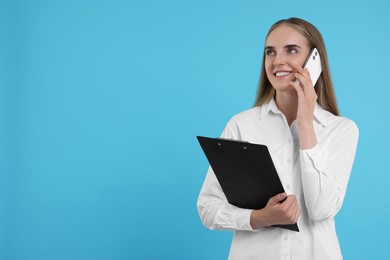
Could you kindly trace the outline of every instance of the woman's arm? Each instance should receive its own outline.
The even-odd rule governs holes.
[[[331,147],[328,147],[326,151],[321,147],[321,143],[309,149],[300,149],[300,161],[302,173],[302,184],[305,202],[310,218],[315,221],[320,221],[325,219],[334,217],[341,207],[344,199],[355,155],[359,133],[356,125],[351,121],[345,121],[341,131],[336,131],[337,135],[332,143]]]
[[[210,229],[236,230],[259,231],[261,227],[279,224],[291,224],[296,223],[300,213],[298,206],[296,197],[293,195],[288,196],[284,193],[276,195],[269,200],[266,207],[259,210],[243,209],[229,204],[223,191],[211,167],[209,169],[198,199],[197,205],[199,214],[204,225]],[[232,138],[238,140],[242,140],[239,131],[234,123],[229,122],[221,137],[224,138]]]
[[[197,205],[199,214],[203,224],[208,228],[213,230],[217,229],[222,230],[253,230],[250,224],[250,216],[252,210],[239,208],[228,203],[225,195],[211,167],[210,166],[198,199]]]
[[[204,225],[210,229],[231,230],[245,230],[250,231],[259,230],[263,227],[280,224],[292,224],[296,223],[300,214],[300,210],[298,206],[296,197],[292,195],[287,196],[287,193],[282,193],[270,198],[267,204],[263,209],[255,210],[245,209],[239,208],[228,203],[226,198],[213,171],[210,167],[198,199],[198,203],[197,203],[199,214]]]
[[[211,167],[209,167],[208,171],[197,201],[197,206],[200,217],[204,225],[210,229],[235,230],[253,230],[250,224],[250,218],[252,210],[239,208],[233,205],[229,204],[225,195]],[[228,138],[237,140],[241,140],[240,135],[236,125],[230,121],[225,128],[221,136],[223,138]]]
[[[315,221],[320,221],[325,219],[334,217],[341,207],[345,194],[355,155],[359,133],[356,125],[351,121],[345,119],[339,127],[335,130],[330,132],[328,138],[333,138],[331,147],[327,147],[327,151],[317,143],[317,139],[313,125],[313,115],[317,97],[311,82],[309,73],[306,69],[297,68],[296,78],[302,83],[299,85],[294,82],[289,83],[297,90],[298,99],[297,124],[299,129],[300,151],[300,161],[302,173],[302,184],[306,207],[310,218]],[[323,156],[326,152],[327,157]]]

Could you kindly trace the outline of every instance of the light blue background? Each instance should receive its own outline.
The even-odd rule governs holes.
[[[390,259],[388,241],[390,212],[389,201],[389,113],[390,7],[387,1],[199,1],[179,0],[157,1],[93,1],[81,0],[45,1],[2,0],[0,4],[0,208],[0,259],[227,259],[232,233],[208,230],[201,225],[196,208],[196,200],[208,166],[195,137],[197,135],[218,136],[231,116],[252,106],[257,88],[265,35],[271,25],[279,19],[295,16],[307,19],[319,28],[325,38],[331,69],[342,114],[354,120],[360,128],[359,146],[344,205],[337,218],[338,233],[345,259]]]

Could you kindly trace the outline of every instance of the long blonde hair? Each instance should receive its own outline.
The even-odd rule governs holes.
[[[290,26],[302,34],[308,41],[310,49],[317,48],[318,51],[321,57],[321,63],[323,70],[317,82],[314,87],[318,98],[318,102],[322,107],[335,115],[339,115],[339,112],[329,68],[327,55],[325,45],[322,37],[317,28],[310,23],[300,18],[290,18],[281,20],[272,25],[266,36],[266,40],[271,32],[281,25],[285,25]],[[258,89],[254,106],[258,106],[268,102],[275,96],[275,91],[266,75],[265,68],[265,52],[263,55],[261,73]]]

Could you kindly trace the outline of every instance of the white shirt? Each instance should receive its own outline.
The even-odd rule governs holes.
[[[316,103],[313,122],[318,144],[310,149],[300,151],[298,129],[294,121],[290,128],[285,118],[273,100],[267,104],[250,109],[235,116],[229,121],[221,137],[247,141],[253,143],[267,145],[281,181],[287,194],[292,194],[296,195],[301,212],[298,222],[300,233],[276,227],[264,227],[254,231],[250,225],[250,215],[252,210],[239,208],[228,203],[228,202],[210,166],[198,199],[197,207],[203,224],[210,229],[234,230],[234,235],[230,250],[229,259],[234,260],[259,259],[336,260],[342,257],[335,229],[334,217],[341,208],[346,191],[355,155],[358,138],[358,129],[354,122],[348,119],[336,116],[325,110]]]

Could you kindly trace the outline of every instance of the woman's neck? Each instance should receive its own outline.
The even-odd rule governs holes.
[[[288,92],[279,92],[277,91],[275,95],[275,101],[278,108],[284,115],[285,116],[289,126],[291,126],[292,122],[296,119],[297,114],[298,102],[298,97],[296,93]]]

